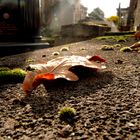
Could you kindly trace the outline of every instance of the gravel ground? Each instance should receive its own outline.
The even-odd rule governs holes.
[[[59,55],[80,55],[84,56],[89,55],[99,55],[107,60],[107,69],[100,71],[97,73],[90,73],[82,78],[77,82],[67,83],[59,86],[55,85],[52,87],[47,87],[47,91],[43,85],[41,85],[29,96],[25,97],[21,87],[22,83],[13,84],[9,82],[11,84],[4,84],[0,83],[0,140],[40,140],[136,140],[140,139],[140,53],[136,52],[119,52],[120,47],[115,48],[115,50],[105,51],[101,50],[102,45],[108,44],[113,45],[118,43],[111,39],[103,40],[92,39],[87,41],[71,44],[26,52],[20,54],[2,57],[0,59],[0,66],[7,66],[11,68],[19,67],[25,69],[29,64],[36,63],[43,63],[58,56],[53,55],[54,52],[59,52]],[[76,111],[76,115],[72,124],[65,123],[59,119],[58,112],[62,106],[73,107]],[[125,42],[119,42],[123,46],[129,46],[135,42],[131,37]],[[69,51],[61,51],[59,50],[64,47],[68,47]]]

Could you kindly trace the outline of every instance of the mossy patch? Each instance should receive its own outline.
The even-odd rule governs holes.
[[[60,50],[61,52],[64,51],[69,51],[69,47],[62,47]]]
[[[52,55],[55,56],[59,55],[61,53],[57,52],[53,52]]]
[[[98,36],[100,37],[96,37],[96,39],[101,40],[113,39],[115,37],[113,36]]]
[[[108,40],[112,39],[116,41],[117,42],[126,42],[129,37],[132,37],[129,35],[116,35],[112,36],[100,36],[95,38],[98,40]]]
[[[5,83],[6,81],[6,83],[17,82],[22,82],[24,78],[27,73],[27,72],[19,68],[15,68],[15,69],[10,70],[12,69],[2,70],[0,72],[0,81]]]
[[[32,58],[27,58],[26,61],[27,63],[34,62],[34,59]]]
[[[7,71],[11,69],[7,67],[0,67],[0,71]]]
[[[133,50],[129,47],[124,47],[119,50],[122,52],[131,52]]]
[[[74,117],[76,114],[76,110],[74,108],[68,107],[62,107],[58,113],[60,119],[63,121],[70,123],[72,122]]]
[[[115,39],[117,40],[115,41],[120,42],[127,42],[127,39],[124,37],[119,37]]]
[[[101,51],[102,50],[106,51],[109,50],[114,50],[114,47],[110,45],[102,45]]]
[[[114,46],[113,44],[114,48],[121,47],[123,45],[119,44],[115,44]]]
[[[86,50],[86,48],[85,47],[81,47],[80,50]]]

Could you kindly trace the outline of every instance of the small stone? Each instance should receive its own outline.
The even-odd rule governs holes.
[[[82,140],[86,140],[90,138],[86,135],[84,135],[79,139]]]
[[[19,139],[18,138],[23,136],[23,132],[18,131],[14,133],[16,134],[12,137],[15,139]]]
[[[4,128],[7,129],[14,129],[14,128],[17,123],[17,121],[11,118],[8,118],[4,124]]]
[[[131,127],[136,126],[132,123],[131,122],[127,123],[127,125]]]
[[[22,140],[31,140],[31,138],[25,135],[24,135],[19,139]]]
[[[0,137],[0,140],[4,140],[4,138]]]
[[[66,125],[60,132],[59,134],[63,137],[68,137],[72,132],[72,127],[70,125]]]
[[[38,121],[41,122],[43,121],[43,118],[39,118]]]
[[[75,136],[75,135],[74,131],[73,134],[72,132],[70,136]]]
[[[27,104],[24,109],[24,111],[29,112],[33,109],[32,108],[31,105]]]
[[[11,138],[11,136],[9,136],[6,138],[10,140]]]
[[[39,139],[43,139],[44,137],[43,133],[42,135],[41,133],[38,137]]]
[[[122,60],[118,60],[114,63],[117,64],[123,64],[123,61]]]
[[[85,133],[84,132],[83,130],[78,130],[75,134],[75,135],[80,136],[81,136]]]
[[[87,120],[84,124],[85,127],[87,128],[91,128],[91,124],[89,120]]]

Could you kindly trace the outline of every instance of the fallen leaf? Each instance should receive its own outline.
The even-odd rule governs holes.
[[[30,71],[26,76],[23,83],[23,89],[26,94],[30,93],[33,90],[39,85],[41,84],[43,80],[54,80],[59,78],[63,78],[69,81],[77,81],[79,78],[76,74],[69,70],[72,68],[78,66],[89,68],[94,70],[101,69],[107,68],[103,65],[95,62],[96,61],[105,62],[105,59],[102,58],[98,56],[93,56],[89,58],[84,57],[80,56],[76,56],[74,55],[72,56],[65,56],[56,58],[49,61],[45,64],[42,64],[30,65],[30,67],[35,69],[34,71]]]
[[[138,42],[137,42],[131,45],[130,47],[132,50],[136,50],[140,49],[140,41]]]

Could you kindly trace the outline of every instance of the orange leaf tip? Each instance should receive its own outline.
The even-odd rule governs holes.
[[[49,73],[45,73],[43,74],[38,74],[35,78],[35,80],[44,80],[42,79],[49,80],[53,80],[54,78],[54,74]]]
[[[90,61],[93,61],[106,62],[106,60],[97,55],[95,55],[87,59]]]

